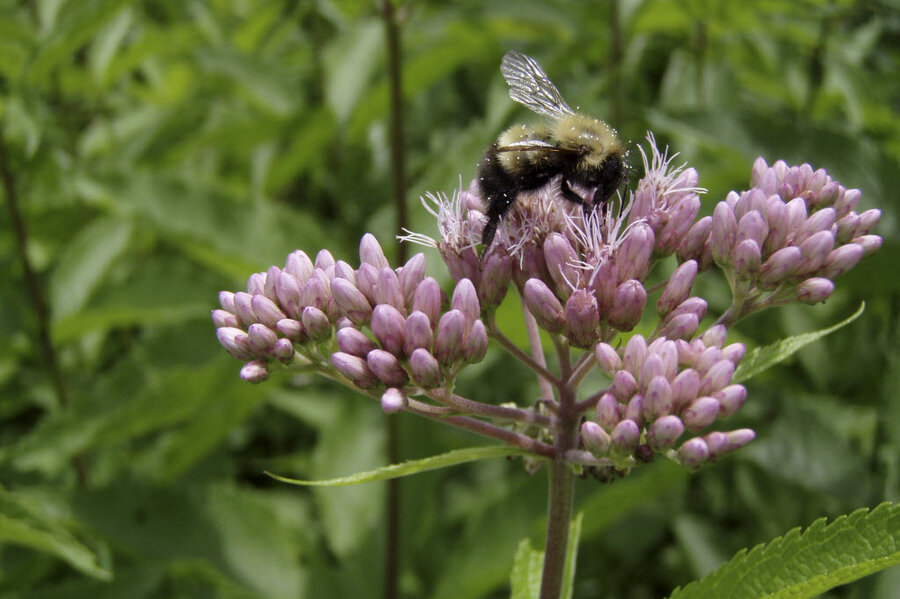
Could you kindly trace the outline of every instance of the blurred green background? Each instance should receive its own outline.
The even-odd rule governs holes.
[[[0,141],[5,189],[0,242],[0,558],[0,597],[181,598],[380,598],[385,517],[383,484],[311,492],[273,482],[262,470],[306,478],[339,476],[385,464],[386,418],[372,402],[320,381],[280,375],[257,387],[238,380],[239,363],[219,348],[208,316],[220,289],[242,289],[249,274],[279,264],[296,247],[313,254],[323,246],[355,265],[359,236],[370,230],[394,253],[389,144],[387,56],[380,4],[370,0],[0,0]],[[897,214],[900,180],[900,5],[897,1],[661,1],[414,1],[397,7],[402,41],[408,191],[413,230],[435,234],[434,222],[417,204],[419,195],[468,183],[480,154],[504,126],[532,116],[509,100],[498,68],[501,56],[514,47],[537,58],[573,105],[613,123],[634,149],[648,130],[700,172],[706,214],[730,190],[746,189],[755,157],[823,166],[846,186],[863,190],[862,209],[881,207],[884,248],[838,281],[838,291],[825,305],[769,311],[739,324],[737,337],[754,346],[839,321],[867,301],[864,317],[747,384],[750,398],[733,424],[756,428],[760,437],[748,449],[693,476],[660,462],[612,485],[580,480],[576,499],[585,516],[575,597],[654,598],[708,572],[737,551],[827,516],[899,498],[900,484],[900,320]],[[526,476],[519,463],[500,460],[421,475],[402,481],[400,596],[465,599],[504,597],[516,544],[525,535],[541,540],[546,475]],[[497,377],[518,365],[496,351],[465,375],[462,391],[480,400],[531,402],[539,394],[530,376]],[[485,441],[402,414],[399,419],[402,458],[416,458]],[[827,596],[886,599],[900,597],[900,572],[895,569],[832,592]],[[24,232],[29,263],[49,308],[48,320],[39,319],[18,245]],[[714,313],[727,307],[726,287],[713,275],[698,285]],[[46,321],[58,366],[52,368],[39,334]],[[448,281],[441,261],[429,253],[429,275]],[[9,188],[13,188],[23,225],[11,223]]]

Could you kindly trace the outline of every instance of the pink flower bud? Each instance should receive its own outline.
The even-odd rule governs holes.
[[[636,378],[632,373],[627,370],[619,370],[613,375],[612,392],[621,402],[626,402],[636,393],[638,386]]]
[[[317,254],[315,262],[315,268],[320,270],[325,271],[330,267],[333,267],[335,264],[335,260],[331,253],[326,249],[321,249]]]
[[[239,324],[235,315],[230,312],[219,309],[212,310],[212,319],[213,323],[216,328],[225,327],[239,328]]]
[[[356,272],[357,286],[360,291],[371,305],[377,304],[375,292],[377,287],[379,271],[373,265],[364,262]]]
[[[481,315],[481,310],[479,300],[474,286],[469,279],[463,278],[457,282],[453,295],[451,305],[452,309],[460,311],[466,316],[467,328]]]
[[[684,240],[686,235],[691,228],[698,213],[701,205],[699,197],[694,193],[677,202],[669,212],[669,220],[656,238],[656,253],[661,256],[666,256],[675,252]]]
[[[698,395],[700,384],[700,375],[695,369],[687,369],[680,372],[674,379],[671,385],[673,405],[673,410],[678,411],[682,409],[694,400]]]
[[[242,292],[238,292],[234,294],[234,313],[242,327],[248,327],[258,320],[252,309],[251,304],[252,297],[250,294]]]
[[[364,389],[370,389],[375,387],[379,384],[378,380],[369,368],[365,359],[341,352],[336,352],[331,355],[331,362],[335,369],[351,381],[357,386]]]
[[[247,287],[247,292],[252,295],[264,294],[265,290],[265,280],[266,276],[265,273],[254,273],[249,276]]]
[[[272,300],[276,300],[277,296],[275,290],[275,282],[282,272],[277,266],[271,266],[268,270],[265,276],[263,295]]]
[[[334,278],[342,278],[347,280],[355,286],[356,284],[356,274],[354,269],[346,262],[342,260],[338,260],[335,265]]]
[[[788,210],[786,205],[782,199],[777,195],[771,195],[766,199],[765,214],[765,218],[768,224],[768,234],[765,239],[764,243],[760,244],[763,250],[764,255],[770,254],[783,246],[787,240],[788,232]]]
[[[263,382],[270,376],[265,362],[256,360],[245,363],[240,372],[241,379],[254,384]]]
[[[347,316],[350,321],[358,325],[365,324],[371,318],[372,308],[367,299],[351,281],[343,278],[335,278],[331,283],[331,290],[336,304],[341,313]]]
[[[400,389],[391,387],[387,389],[382,396],[380,401],[382,410],[387,414],[392,414],[405,410],[408,404],[408,400],[404,392]]]
[[[577,285],[580,278],[580,271],[571,265],[578,261],[578,256],[568,240],[562,234],[554,232],[548,235],[543,245],[543,249],[548,271],[554,283],[555,290],[560,294],[563,299],[567,299],[572,285]]]
[[[764,289],[773,289],[779,285],[793,274],[798,268],[802,259],[802,254],[799,248],[795,246],[791,246],[780,249],[770,256],[761,267],[759,277],[760,283]]]
[[[606,320],[615,300],[615,295],[618,284],[618,270],[614,263],[610,260],[606,260],[599,265],[593,274],[590,283],[591,289],[593,290],[598,301],[598,310],[602,319]]]
[[[683,410],[681,415],[684,423],[689,431],[696,432],[707,427],[715,421],[718,416],[720,409],[719,403],[715,398],[708,396],[702,396],[692,402],[687,408]]]
[[[699,328],[699,320],[696,314],[686,313],[678,314],[668,319],[661,332],[667,339],[691,339]]]
[[[618,269],[619,282],[623,282],[632,279],[640,281],[645,277],[648,271],[655,242],[655,236],[650,226],[645,223],[638,223],[633,227],[619,246],[616,252],[615,262]]]
[[[415,349],[420,348],[430,349],[433,341],[433,333],[429,319],[422,311],[414,311],[406,320],[404,330],[404,349],[406,355],[411,355]]]
[[[727,359],[737,366],[746,354],[746,347],[741,343],[733,343],[723,348],[722,352],[723,358]]]
[[[861,197],[861,192],[857,189],[850,189],[845,191],[835,202],[834,207],[837,213],[838,219],[846,215],[855,209]]]
[[[439,386],[441,377],[440,367],[438,362],[430,352],[422,347],[413,351],[409,361],[409,367],[411,376],[416,383],[424,388],[433,388]]]
[[[360,244],[359,249],[360,259],[361,263],[366,263],[372,265],[375,269],[379,271],[384,268],[389,268],[389,263],[379,243],[373,234],[367,233],[362,237]]]
[[[498,245],[490,248],[482,259],[482,270],[478,286],[478,295],[484,308],[489,309],[500,305],[506,295],[512,275],[512,268],[509,253],[500,249]]]
[[[701,394],[708,394],[721,389],[730,383],[735,370],[735,365],[729,360],[725,359],[721,359],[708,370],[701,380],[700,391]]]
[[[635,394],[629,401],[625,408],[624,414],[624,418],[634,422],[643,427],[645,420],[643,404],[644,404],[644,397],[640,394]]]
[[[262,295],[253,295],[250,301],[252,310],[259,322],[273,329],[277,322],[287,317],[272,300]]]
[[[649,354],[647,343],[643,336],[639,335],[635,335],[630,338],[625,347],[623,354],[623,364],[624,368],[636,377],[640,375],[643,365]]]
[[[304,329],[309,338],[317,342],[323,341],[327,339],[331,336],[332,328],[327,316],[320,310],[312,306],[308,306],[301,312],[301,320]]]
[[[685,340],[675,340],[676,348],[678,355],[678,362],[681,367],[689,367],[693,365],[696,360],[698,354],[692,349],[692,344]]]
[[[664,366],[664,376],[669,380],[673,380],[678,371],[678,355],[675,340],[670,340],[661,336],[654,343],[662,341],[659,346],[655,351],[661,358]]]
[[[684,314],[690,314],[695,315],[698,321],[702,321],[706,314],[707,306],[706,301],[698,297],[690,297],[671,311],[667,317],[667,321],[670,322],[675,318]]]
[[[705,331],[700,338],[706,347],[722,347],[726,341],[727,335],[727,330],[725,326],[721,325],[714,325]]]
[[[852,238],[857,236],[857,231],[860,225],[860,218],[858,214],[853,212],[840,219],[837,223],[836,243],[841,244],[847,244]]]
[[[567,337],[572,345],[582,348],[588,348],[596,342],[598,334],[599,314],[595,297],[585,289],[576,289],[572,294],[566,304],[565,311],[566,329]]]
[[[727,433],[726,434],[728,438],[729,451],[733,451],[745,446],[754,440],[757,434],[751,429],[738,429]]]
[[[422,311],[428,318],[430,323],[434,324],[438,322],[441,314],[441,290],[436,280],[428,276],[418,285],[413,299],[412,306],[413,311]]]
[[[460,249],[445,247],[444,244],[438,246],[441,251],[441,256],[445,263],[454,281],[458,281],[465,277],[471,280],[477,280],[480,267],[480,260],[475,248],[469,247]]]
[[[383,349],[397,356],[403,356],[405,319],[395,307],[389,304],[379,304],[374,308],[370,325],[371,330]]]
[[[768,224],[759,211],[755,210],[751,210],[742,216],[738,223],[735,244],[739,244],[744,241],[750,240],[754,241],[757,247],[761,246],[767,237],[769,230]]]
[[[289,340],[296,343],[305,343],[308,339],[301,322],[293,319],[281,319],[276,325],[276,329]]]
[[[656,376],[650,382],[644,395],[643,408],[645,417],[649,420],[653,420],[661,416],[667,415],[671,413],[673,406],[673,396],[671,386],[664,376]]]
[[[630,331],[640,322],[641,316],[646,303],[647,297],[646,291],[639,281],[631,279],[620,284],[616,290],[613,304],[608,316],[609,323],[615,328],[621,331]]]
[[[677,256],[680,261],[695,260],[699,264],[701,255],[704,247],[708,240],[712,229],[712,216],[707,216],[702,218],[693,224],[681,241],[677,251]]]
[[[790,242],[798,237],[797,236],[806,222],[808,215],[807,205],[804,198],[794,198],[787,202],[786,206],[787,210],[787,229],[788,233],[787,238]]]
[[[768,169],[768,165],[763,157],[758,157],[754,162],[752,169],[751,182],[754,186],[758,186],[757,184],[760,179],[763,175]]]
[[[366,357],[366,361],[369,368],[380,380],[390,387],[401,387],[407,382],[408,378],[406,373],[403,369],[398,360],[392,353],[379,349],[373,349]]]
[[[544,281],[551,280],[547,271],[546,262],[542,248],[530,243],[521,248],[521,258],[519,263],[513,262],[512,267],[513,278],[519,288],[522,289],[524,285],[529,279],[534,278]]]
[[[621,455],[626,455],[630,454],[636,449],[640,439],[640,429],[637,423],[631,420],[626,420],[621,421],[614,429],[611,434],[612,445],[613,451]]]
[[[865,235],[852,239],[853,243],[860,245],[863,249],[863,257],[865,257],[873,254],[883,245],[883,240],[880,236],[874,235]]]
[[[833,279],[842,274],[855,267],[862,258],[864,252],[862,246],[851,243],[840,247],[830,252],[821,270],[821,274],[828,279]]]
[[[672,274],[657,303],[657,312],[661,317],[665,317],[669,312],[686,299],[689,295],[698,271],[698,266],[697,262],[693,260],[689,260],[678,267]]]
[[[398,310],[402,314],[406,312],[405,303],[398,276],[393,269],[386,267],[379,271],[374,291],[374,295],[376,304],[389,304]]]
[[[714,210],[711,235],[711,247],[714,259],[720,265],[727,266],[731,256],[731,252],[734,245],[737,233],[737,221],[733,210],[724,202],[719,202]]]
[[[715,364],[724,359],[724,355],[722,349],[717,346],[708,346],[699,355],[694,363],[693,368],[701,374],[706,374]]]
[[[656,451],[667,449],[673,446],[684,431],[684,425],[678,417],[673,415],[669,415],[658,419],[651,425],[647,437],[650,447]]]
[[[594,455],[598,457],[602,457],[608,454],[612,441],[610,435],[605,431],[596,423],[592,421],[585,421],[581,427],[581,436],[585,447]]]
[[[859,236],[869,234],[874,229],[881,217],[881,211],[877,209],[870,209],[859,215],[859,224],[854,235]]]
[[[367,336],[357,329],[352,327],[347,327],[338,330],[336,333],[336,340],[339,348],[342,352],[362,358],[366,357],[368,353],[377,348],[377,347]]]
[[[312,307],[321,310],[325,309],[331,296],[330,291],[330,285],[323,271],[316,269],[303,288],[300,295],[300,305],[307,307]]]
[[[612,377],[616,371],[622,368],[622,361],[617,352],[609,345],[605,343],[599,343],[595,350],[595,356],[601,371],[609,377]]]
[[[297,250],[288,255],[283,271],[293,276],[298,281],[300,286],[304,285],[312,274],[314,267],[312,262],[306,253],[300,250]]]
[[[293,344],[289,339],[283,338],[278,338],[272,348],[271,353],[279,362],[286,365],[292,363],[294,356],[294,348]]]
[[[466,326],[466,317],[460,310],[450,310],[441,317],[435,334],[434,349],[434,355],[442,365],[448,365],[458,361],[463,357],[463,349],[462,344]]]
[[[740,280],[754,280],[758,274],[761,268],[762,256],[760,247],[756,241],[751,239],[747,239],[738,243],[733,250],[731,260],[736,276]],[[751,214],[759,214],[755,212]]]
[[[529,279],[525,284],[523,293],[525,305],[542,328],[552,333],[560,333],[565,323],[565,316],[560,302],[546,284],[538,279]]]
[[[690,468],[697,468],[709,459],[709,449],[705,441],[700,438],[692,438],[685,442],[678,450],[677,455],[683,466]]]
[[[718,400],[720,406],[719,417],[727,417],[737,412],[743,404],[746,398],[747,391],[742,385],[734,384],[725,387],[719,391],[715,392],[713,396]]]
[[[709,450],[710,458],[715,459],[723,455],[728,452],[728,436],[722,432],[713,432],[704,436],[703,438],[706,443]]]
[[[235,309],[234,300],[235,293],[228,291],[220,291],[218,297],[222,309],[233,314],[235,313]]]
[[[465,338],[463,352],[465,361],[469,363],[477,363],[484,359],[487,351],[489,341],[487,332],[483,322],[479,319],[474,322],[469,332]]]
[[[660,356],[650,352],[644,362],[639,377],[639,385],[642,390],[646,390],[649,384],[654,378],[663,376],[665,371],[665,366]]]
[[[294,275],[285,270],[277,274],[274,279],[274,289],[276,298],[288,317],[293,318],[299,318],[303,306],[301,303],[301,296],[303,285]]]
[[[264,356],[268,355],[278,338],[274,331],[262,324],[256,323],[248,327],[248,337],[251,348],[257,356]]]
[[[426,261],[424,253],[418,253],[409,259],[405,265],[397,270],[397,274],[405,306],[411,305],[417,288],[424,278],[425,274]]]
[[[799,302],[812,305],[823,301],[829,297],[834,291],[834,284],[829,279],[821,278],[811,278],[802,282],[797,288],[797,299]]]
[[[230,355],[240,360],[251,360],[254,356],[253,352],[251,348],[248,335],[242,329],[231,327],[221,327],[216,330],[217,337],[220,343]]]
[[[597,404],[596,411],[598,421],[603,428],[608,432],[612,431],[622,418],[622,408],[615,396],[610,393],[605,393]]]
[[[806,221],[801,228],[797,239],[805,239],[814,234],[823,231],[830,231],[836,220],[836,211],[832,208],[828,207],[813,213]]]

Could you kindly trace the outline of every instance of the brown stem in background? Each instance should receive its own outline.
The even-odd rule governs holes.
[[[394,3],[390,0],[382,0],[381,12],[385,27],[389,82],[390,112],[390,140],[391,170],[396,216],[396,229],[398,237],[408,225],[408,213],[406,201],[403,108],[400,30]],[[399,565],[399,513],[400,491],[398,479],[390,479],[387,486],[387,530],[385,550],[383,599],[396,599]],[[388,418],[388,459],[391,464],[400,462],[399,418]],[[403,264],[406,259],[406,246],[398,240],[396,248],[397,264]]]
[[[67,408],[69,404],[68,394],[50,333],[50,323],[49,311],[44,293],[27,253],[28,235],[19,205],[14,175],[11,168],[4,139],[0,138],[0,176],[6,199],[7,206],[26,285],[36,318],[38,341],[43,360],[49,372],[59,405],[63,408]],[[83,458],[77,455],[73,460],[79,484],[85,486],[87,479],[87,473]]]

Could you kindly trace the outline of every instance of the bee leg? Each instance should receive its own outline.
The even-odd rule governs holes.
[[[560,191],[565,199],[574,203],[582,205],[582,206],[587,213],[593,208],[579,195],[573,190],[571,188],[567,179],[563,177],[560,184]]]

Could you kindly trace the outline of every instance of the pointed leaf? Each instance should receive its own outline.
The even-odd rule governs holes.
[[[864,301],[855,313],[840,323],[827,328],[786,338],[767,346],[755,349],[746,356],[736,371],[733,380],[738,383],[747,380],[776,364],[786,359],[805,346],[849,324],[858,318],[865,309]]]
[[[567,546],[566,562],[564,567],[563,582],[561,593],[562,599],[571,599],[573,592],[577,561],[578,545],[580,539],[584,514],[581,511],[570,524]]]
[[[510,578],[511,590],[510,599],[538,599],[539,596],[544,552],[532,548],[530,539],[526,537],[520,542],[516,552],[514,563]]]
[[[53,555],[65,561],[84,574],[106,581],[111,580],[112,576],[110,565],[104,563],[105,557],[78,540],[63,524],[34,508],[32,501],[18,493],[0,490],[0,542],[20,545]]]
[[[417,460],[412,460],[344,477],[324,480],[308,480],[294,479],[277,475],[270,472],[265,472],[271,477],[285,483],[303,486],[341,486],[396,478],[447,467],[463,463],[496,457],[503,457],[530,454],[527,450],[515,447],[499,446],[483,446],[449,451],[439,455]]]
[[[713,574],[674,592],[669,599],[701,599],[725,597],[732,599],[783,598],[800,599],[813,597],[839,585],[845,584],[900,563],[900,505],[883,503],[870,512],[865,508],[838,518],[828,525],[825,518],[815,521],[804,533],[797,528],[765,545],[758,545],[748,552],[743,550]]]

